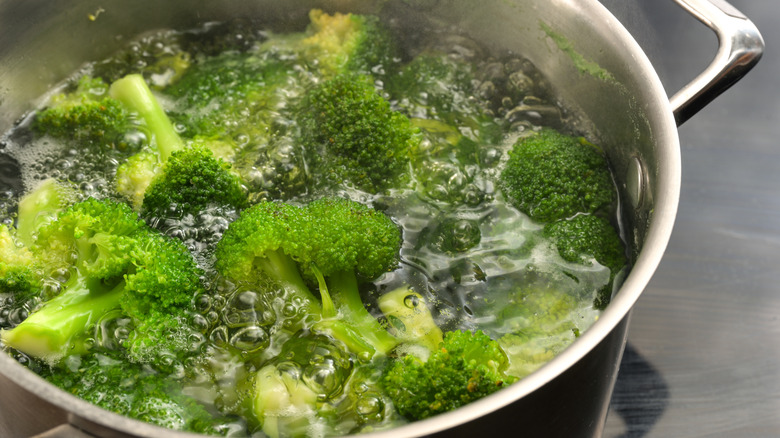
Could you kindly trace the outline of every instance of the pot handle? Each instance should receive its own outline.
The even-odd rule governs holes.
[[[670,100],[676,122],[678,127],[743,77],[760,59],[764,50],[764,41],[756,26],[744,15],[724,0],[674,0],[682,7],[717,34],[719,46],[716,56],[707,69],[676,93]]]

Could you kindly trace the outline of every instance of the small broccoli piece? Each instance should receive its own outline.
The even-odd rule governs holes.
[[[227,206],[238,209],[245,205],[246,197],[240,179],[231,172],[229,165],[217,158],[204,146],[187,147],[141,75],[128,75],[114,82],[110,88],[110,94],[124,104],[129,110],[139,114],[151,134],[156,149],[152,151],[142,151],[128,159],[117,171],[117,190],[131,201],[135,209],[142,211],[146,215],[168,215],[173,208],[181,214],[196,213],[211,204]]]
[[[610,273],[609,282],[600,289],[594,301],[594,306],[599,309],[604,309],[610,300],[615,276],[626,266],[627,262],[625,248],[616,230],[607,220],[597,216],[580,214],[570,219],[550,223],[545,226],[543,233],[554,244],[562,258],[567,261],[591,266],[594,261],[608,269]]]
[[[487,110],[488,102],[481,100],[475,84],[479,82],[475,78],[474,66],[459,56],[425,52],[417,56],[402,68],[397,75],[388,81],[387,89],[402,111],[414,119],[437,120],[455,128],[462,133],[466,132],[472,140],[499,140],[501,130]]]
[[[409,180],[410,157],[420,139],[406,116],[391,109],[390,104],[378,93],[369,77],[352,74],[344,74],[325,82],[305,96],[302,108],[303,113],[300,122],[304,147],[315,175],[320,175],[331,184],[349,183],[360,189],[374,193],[396,186]]]
[[[180,383],[166,375],[155,372],[146,367],[128,362],[117,355],[106,352],[75,357],[60,367],[50,369],[42,373],[45,380],[86,401],[109,411],[169,429],[213,435],[221,435],[220,425],[224,422],[210,413],[205,406],[192,398],[183,394]]]
[[[500,177],[501,186],[504,194],[514,206],[535,220],[543,222],[550,222],[571,217],[579,213],[592,213],[608,209],[616,199],[615,189],[611,177],[606,159],[596,147],[583,139],[569,136],[548,128],[544,128],[534,135],[519,139],[510,153],[510,157]]]
[[[164,166],[159,177],[153,178],[143,196],[142,211],[143,216],[166,216],[172,207],[184,212],[197,212],[218,201],[220,205],[230,206],[241,210],[247,203],[247,195],[239,178],[230,171],[230,166],[223,161],[214,158],[212,152],[204,147],[190,147],[173,153]]]
[[[359,282],[373,279],[397,266],[401,240],[400,231],[390,218],[379,212],[356,202],[338,198],[324,198],[301,207],[283,203],[261,202],[243,211],[240,217],[230,225],[217,246],[215,254],[217,271],[232,281],[263,285],[268,279],[281,286],[287,296],[286,302],[296,307],[291,329],[296,329],[315,323],[315,329],[329,334],[344,342],[358,354],[370,357],[375,354],[385,354],[398,343],[364,307],[359,293]],[[322,305],[316,298],[306,282],[318,284]]]
[[[73,90],[56,95],[51,101],[46,109],[37,113],[32,124],[32,129],[39,134],[46,134],[53,137],[91,145],[114,147],[119,147],[124,144],[123,135],[133,124],[130,115],[118,101],[108,95],[108,85],[100,79],[87,76],[82,76]]]
[[[404,343],[421,345],[432,351],[437,349],[443,340],[443,335],[441,330],[436,324],[424,298],[407,287],[403,287],[384,294],[379,298],[378,303],[380,309],[387,319],[389,324],[389,330]]]
[[[79,194],[74,188],[53,179],[47,179],[40,182],[30,191],[25,194],[19,202],[17,210],[16,227],[16,236],[26,245],[32,245],[38,228],[52,220],[58,212],[77,200]]]
[[[598,313],[592,309],[588,302],[578,298],[577,294],[567,289],[567,280],[558,281],[544,277],[522,283],[517,289],[508,293],[505,301],[501,300],[493,312],[497,323],[496,331],[501,335],[497,340],[506,353],[510,364],[506,373],[519,378],[524,377],[537,369],[553,358],[576,340],[580,333],[589,327],[597,318]]]
[[[43,275],[39,261],[30,250],[19,243],[13,231],[4,225],[0,225],[0,293],[11,293],[16,301],[25,301],[38,295],[42,284]]]
[[[308,333],[300,333],[284,343],[280,353],[277,357],[258,371],[253,377],[253,387],[250,401],[252,414],[261,426],[264,433],[273,438],[307,436],[312,429],[328,429],[329,423],[319,416],[321,407],[339,400],[352,373],[352,363],[350,355],[331,339],[325,336]]]
[[[383,377],[381,382],[399,413],[410,420],[419,420],[452,410],[493,393],[515,381],[515,377],[505,374],[509,364],[506,355],[497,342],[481,332],[454,331],[445,333],[443,343],[425,360],[410,354],[395,360]]]
[[[393,38],[376,16],[335,13],[331,15],[314,8],[309,14],[311,22],[307,31],[307,36],[303,41],[304,57],[316,65],[320,72],[328,78],[345,72],[381,75],[393,71],[397,49]]]
[[[164,368],[175,367],[192,352],[193,347],[188,323],[189,309],[193,297],[202,292],[201,273],[187,249],[181,242],[163,236],[150,229],[124,204],[90,198],[63,210],[55,220],[41,227],[31,249],[48,273],[67,271],[68,275],[59,288],[59,292],[13,329],[0,331],[0,337],[6,345],[52,363],[70,355],[87,352],[90,347],[90,331],[98,320],[115,311],[133,321],[133,328],[124,344],[128,354],[136,361]]]

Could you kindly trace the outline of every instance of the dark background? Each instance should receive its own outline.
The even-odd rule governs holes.
[[[679,129],[682,151],[682,189],[678,217],[665,258],[633,312],[628,345],[621,368],[604,437],[780,437],[780,249],[780,62],[776,52],[780,44],[780,4],[775,0],[731,0],[731,4],[748,16],[762,32],[767,48],[762,60],[747,76]],[[670,0],[602,0],[643,46],[670,96],[702,71],[712,59],[717,49],[717,36]]]

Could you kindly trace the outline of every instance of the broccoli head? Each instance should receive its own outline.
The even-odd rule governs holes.
[[[124,145],[123,135],[134,125],[130,113],[115,99],[108,95],[108,85],[100,79],[84,76],[79,79],[74,89],[57,95],[53,97],[47,108],[37,113],[32,125],[34,131],[41,134],[46,134],[59,139],[104,147],[120,147]]]
[[[167,115],[141,75],[134,74],[115,81],[110,88],[110,94],[142,119],[153,140],[154,149],[142,151],[132,156],[117,169],[116,182],[118,192],[130,200],[134,208],[150,215],[168,215],[172,209],[181,214],[196,213],[209,205],[223,205],[238,209],[244,206],[246,198],[240,179],[230,171],[230,165],[217,158],[203,143],[189,148],[179,135]]]
[[[169,429],[213,435],[220,435],[226,422],[215,416],[203,405],[194,399],[184,394],[180,383],[166,375],[155,372],[148,368],[138,364],[133,364],[110,352],[86,354],[57,367],[53,367],[41,373],[46,380],[64,390],[86,401],[109,411]]]
[[[596,262],[609,270],[609,282],[599,290],[594,302],[594,306],[599,309],[605,308],[611,298],[612,288],[615,276],[626,266],[627,262],[625,248],[616,230],[607,220],[597,216],[580,214],[570,219],[549,223],[544,228],[543,233],[553,244],[562,258],[569,262],[590,265]]]
[[[39,293],[42,283],[43,276],[39,261],[30,250],[18,243],[14,232],[4,225],[0,225],[0,293],[6,293],[11,294],[17,302],[33,298]]]
[[[174,209],[185,212],[198,212],[217,202],[222,205],[240,209],[246,206],[247,196],[240,179],[231,172],[229,163],[213,158],[213,153],[205,147],[187,147],[172,153],[158,175],[153,177],[143,196],[142,215],[164,216]]]
[[[364,355],[385,354],[398,343],[364,307],[360,294],[359,283],[373,279],[397,266],[401,240],[400,230],[391,219],[380,212],[356,202],[339,198],[324,198],[302,206],[273,202],[261,202],[243,211],[240,217],[228,227],[217,246],[215,254],[217,271],[234,282],[263,285],[269,282],[280,286],[288,298],[285,302],[296,309],[288,309],[287,319],[296,321],[289,326],[291,330],[315,325],[315,330],[332,335],[348,345],[355,353]],[[310,289],[309,284],[318,286],[321,303]],[[278,293],[277,288],[272,288],[272,293]]]
[[[197,346],[189,328],[189,309],[193,297],[202,292],[201,273],[187,249],[181,242],[163,236],[152,230],[125,204],[90,198],[64,210],[53,220],[39,229],[35,242],[29,249],[39,259],[46,275],[66,273],[54,297],[46,301],[23,321],[11,330],[0,331],[0,336],[5,344],[30,355],[54,363],[66,356],[88,352],[95,340],[93,332],[98,321],[114,317],[130,318],[133,328],[122,343],[133,360],[167,369],[178,366]]]
[[[369,77],[353,74],[344,74],[324,82],[308,93],[304,100],[300,122],[304,147],[314,174],[322,177],[331,184],[337,185],[345,182],[365,191],[374,193],[397,186],[401,183],[409,180],[410,157],[419,141],[419,136],[407,117],[391,108],[389,102],[378,93]]]
[[[596,147],[581,138],[571,137],[549,128],[544,128],[538,133],[519,139],[511,151],[505,168],[500,176],[500,183],[504,194],[515,207],[535,220],[542,222],[550,222],[571,217],[579,213],[592,213],[608,209],[616,199],[615,189],[605,157]]]
[[[506,374],[509,363],[506,355],[498,343],[482,332],[453,331],[445,333],[443,343],[425,359],[410,354],[396,359],[382,378],[381,383],[400,414],[410,420],[419,420],[452,410],[493,393],[515,381],[515,378]]]

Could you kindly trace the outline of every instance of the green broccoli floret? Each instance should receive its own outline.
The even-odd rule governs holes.
[[[569,136],[548,128],[544,128],[536,134],[519,139],[511,151],[509,159],[500,177],[501,188],[504,194],[515,207],[535,220],[542,222],[550,222],[571,217],[579,213],[592,213],[608,209],[616,199],[615,187],[612,181],[607,161],[601,151],[583,139]]]
[[[183,212],[197,212],[203,210],[209,205],[218,203],[240,209],[247,205],[247,195],[239,178],[230,171],[230,165],[221,160],[215,159],[211,150],[204,147],[190,147],[174,152],[167,161],[159,177],[153,178],[144,195],[141,213],[145,216],[165,216],[173,208]]]
[[[314,8],[309,14],[310,22],[306,37],[302,42],[304,57],[315,65],[324,76],[331,77],[346,72],[380,75],[388,73],[394,69],[396,50],[395,41],[376,16],[335,13],[331,15]]]
[[[624,245],[615,229],[606,219],[593,215],[580,214],[570,219],[550,223],[546,225],[543,231],[543,235],[548,238],[557,249],[561,257],[567,261],[591,266],[595,262],[601,265],[609,270],[609,282],[599,290],[594,302],[594,306],[599,309],[604,309],[610,300],[615,276],[628,264]]]
[[[419,137],[406,116],[391,109],[389,102],[378,93],[369,77],[355,74],[344,74],[322,83],[305,97],[300,122],[304,147],[314,174],[323,178],[330,184],[340,184],[347,183],[368,192],[375,193],[399,185],[410,178],[410,157],[419,141]]]
[[[443,343],[426,359],[410,354],[395,360],[380,381],[398,412],[409,420],[419,420],[452,410],[493,393],[515,381],[515,377],[505,374],[509,364],[506,355],[497,342],[482,332],[454,331],[445,333]]]
[[[296,308],[288,311],[288,319],[298,321],[290,325],[291,331],[314,324],[316,330],[332,335],[348,345],[351,350],[366,357],[387,353],[398,343],[365,308],[360,297],[359,282],[373,279],[397,267],[401,238],[400,231],[390,218],[375,210],[356,202],[338,198],[324,198],[302,206],[270,202],[261,202],[243,211],[240,217],[229,226],[216,248],[216,269],[229,280],[259,285],[269,280],[281,286],[286,296],[285,302]],[[322,304],[317,299],[309,287],[310,282],[318,286]]]
[[[111,352],[88,354],[71,360],[59,367],[41,373],[47,381],[84,400],[109,411],[169,429],[212,435],[222,435],[222,427],[226,422],[208,411],[206,407],[194,399],[183,394],[180,383],[166,375],[155,372],[147,367],[129,362]]]
[[[125,204],[89,198],[62,211],[56,219],[39,228],[35,243],[29,248],[49,274],[66,271],[68,276],[59,287],[59,292],[13,329],[0,331],[0,337],[6,345],[52,363],[70,355],[84,353],[90,349],[93,330],[97,321],[115,311],[132,321],[134,327],[123,344],[132,360],[166,368],[178,366],[183,359],[192,353],[188,313],[193,297],[202,292],[201,272],[185,246],[177,240],[165,237],[153,231]]]
[[[134,74],[115,81],[110,88],[109,93],[142,119],[150,133],[155,147],[154,151],[143,151],[129,158],[117,171],[117,190],[131,201],[135,209],[142,211],[147,216],[168,215],[173,208],[181,214],[196,213],[211,204],[227,206],[238,209],[242,208],[247,200],[240,179],[231,173],[229,165],[217,158],[204,146],[187,147],[141,75]],[[149,204],[145,203],[148,195],[150,199]]]
[[[108,85],[100,79],[84,75],[78,82],[74,89],[57,95],[51,100],[47,108],[37,113],[31,127],[35,132],[74,142],[100,146],[119,147],[124,144],[123,135],[133,124],[129,112],[115,99],[108,95]]]

